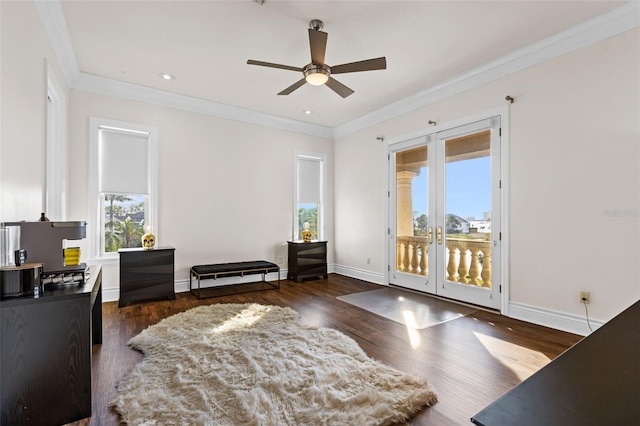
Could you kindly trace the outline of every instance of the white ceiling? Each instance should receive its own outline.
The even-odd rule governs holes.
[[[60,0],[72,49],[80,72],[293,120],[334,128],[420,92],[426,91],[489,63],[607,12],[624,3],[611,1],[285,1],[266,0],[262,6],[250,0],[208,1],[96,1]],[[328,37],[326,63],[333,65],[383,56],[387,58],[387,70],[336,75],[335,78],[356,92],[345,100],[326,87],[305,85],[288,96],[276,96],[278,92],[300,79],[302,75],[292,71],[247,65],[246,60],[251,59],[301,67],[310,62],[307,30],[309,21],[315,18],[323,20]],[[161,71],[175,75],[175,80],[166,82],[157,76]],[[308,109],[315,113],[306,116],[302,111]]]

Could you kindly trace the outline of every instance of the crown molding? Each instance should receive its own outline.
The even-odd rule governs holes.
[[[640,26],[640,2],[631,0],[623,5],[605,14],[577,25],[567,30],[549,37],[468,72],[457,76],[443,83],[362,116],[333,129],[334,139],[351,134],[384,121],[424,107],[449,97],[563,55],[633,29]]]
[[[70,87],[72,83],[80,72],[73,47],[68,32],[66,23],[60,2],[57,0],[53,1],[35,0],[35,4],[37,8],[44,25],[45,29],[48,34],[58,61],[62,69],[66,83]]]
[[[379,109],[332,129],[328,127],[311,124],[219,103],[177,94],[80,72],[59,0],[34,0],[64,74],[67,85],[75,89],[129,99],[213,116],[331,139],[343,137],[384,121],[429,105],[441,100],[571,52],[633,29],[640,26],[640,1],[630,0],[614,10],[535,43],[515,52],[411,96]]]
[[[328,139],[332,139],[332,132],[331,128],[289,119],[193,97],[172,93],[161,90],[80,72],[71,85],[73,89],[123,98],[186,111],[237,121],[290,131]]]

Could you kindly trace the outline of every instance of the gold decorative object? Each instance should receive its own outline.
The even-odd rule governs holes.
[[[156,238],[154,234],[147,232],[149,233],[145,233],[142,237],[142,241],[143,249],[148,250],[150,250],[154,248],[156,240]]]

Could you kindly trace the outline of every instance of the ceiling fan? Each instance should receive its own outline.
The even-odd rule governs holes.
[[[317,86],[324,84],[344,98],[349,96],[355,92],[353,90],[331,77],[331,75],[337,74],[375,70],[386,69],[386,58],[384,57],[359,61],[333,66],[328,65],[324,62],[328,33],[321,31],[324,25],[321,20],[314,19],[310,21],[308,29],[311,54],[311,62],[303,67],[297,67],[266,62],[253,60],[248,60],[246,64],[276,68],[301,72],[304,77],[300,80],[278,93],[278,95],[288,95],[306,83]]]

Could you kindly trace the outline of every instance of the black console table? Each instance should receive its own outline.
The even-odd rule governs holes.
[[[640,425],[640,300],[594,332],[570,348],[536,373],[524,381],[473,417],[471,422],[481,426],[540,426],[591,425],[595,426],[610,425]]]
[[[101,289],[102,279],[100,266],[91,266],[88,270],[89,277],[83,286],[77,283],[58,286],[45,286],[45,290],[38,297],[28,296],[0,300],[0,400],[0,425],[31,424],[44,425],[65,424],[91,416],[91,364],[92,344],[102,344],[102,302]]]
[[[158,247],[153,249],[132,248],[119,250],[120,260],[120,293],[118,306],[122,307],[137,302],[164,299],[175,300],[174,277],[174,255],[175,249],[171,247]]]
[[[314,241],[310,242],[294,241],[288,241],[288,273],[287,278],[299,282],[305,278],[315,278],[319,277],[328,278],[327,265],[327,241]]]

